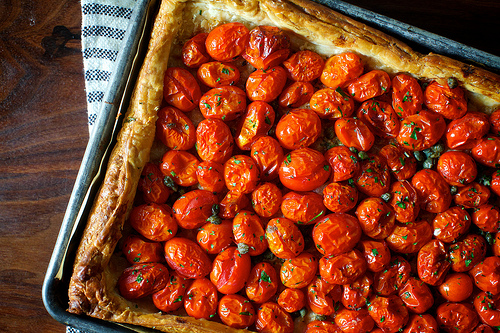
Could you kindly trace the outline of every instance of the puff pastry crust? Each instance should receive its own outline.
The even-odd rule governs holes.
[[[293,49],[310,49],[326,57],[346,51],[352,51],[359,54],[368,68],[382,69],[390,73],[407,72],[420,79],[436,80],[455,77],[466,90],[472,108],[488,113],[500,105],[500,77],[483,69],[436,54],[420,54],[398,40],[316,3],[304,0],[163,0],[154,25],[146,57],[139,74],[131,102],[109,162],[104,180],[94,202],[75,260],[69,288],[69,312],[86,315],[112,321],[150,327],[167,332],[235,332],[239,331],[218,323],[194,318],[163,314],[149,305],[127,301],[118,294],[115,285],[124,264],[112,255],[122,234],[125,221],[131,209],[142,168],[149,161],[155,134],[156,113],[162,101],[163,77],[167,66],[174,65],[183,43],[195,33],[210,30],[220,24],[232,21],[239,21],[251,28],[258,25],[273,25],[285,30],[291,38]]]

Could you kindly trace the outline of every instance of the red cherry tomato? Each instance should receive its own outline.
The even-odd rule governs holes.
[[[375,139],[373,134],[369,128],[362,120],[354,118],[340,118],[335,123],[335,133],[342,144],[348,147],[353,147],[357,149],[362,151],[366,151],[370,150],[374,143]]]
[[[214,316],[217,312],[218,298],[217,290],[210,280],[206,278],[200,278],[195,280],[194,280],[189,288],[186,292],[186,296],[184,298],[184,307],[188,315],[197,319],[203,318],[208,320]]]
[[[480,184],[476,182],[472,182],[464,187],[460,187],[458,191],[454,196],[454,200],[457,205],[465,206],[463,207],[467,208],[476,208],[487,203],[489,199],[491,194],[489,189],[487,186]]]
[[[486,232],[490,232],[492,233],[500,231],[500,212],[499,208],[490,204],[484,204],[476,208],[472,214],[472,222],[482,230]]]
[[[272,107],[268,103],[257,101],[248,105],[246,112],[241,119],[238,133],[235,140],[239,148],[243,150],[251,150],[252,143],[256,141],[260,137],[265,136],[271,128],[275,120],[275,113]]]
[[[409,313],[402,300],[396,295],[392,295],[387,297],[372,297],[370,300],[370,305],[368,309],[370,315],[373,319],[376,325],[385,332],[397,332],[405,326],[409,319]]]
[[[461,207],[457,206],[450,208],[443,212],[438,214],[433,220],[432,225],[434,230],[433,234],[435,238],[440,240],[446,243],[450,243],[455,242],[459,238],[467,233],[471,224],[471,218],[467,211]]]
[[[355,186],[347,183],[340,183],[334,182],[329,184],[324,188],[323,193],[323,202],[326,208],[335,213],[342,213],[347,212],[353,208],[354,208],[358,200],[358,192]]]
[[[381,148],[380,153],[379,151],[380,156],[384,158],[392,173],[399,181],[411,178],[416,172],[417,166],[417,161],[410,152],[398,145],[392,144],[388,144]]]
[[[491,182],[490,189],[498,196],[500,196],[500,170],[496,170],[491,176],[492,177]]]
[[[173,211],[175,218],[180,226],[185,229],[195,229],[200,227],[206,223],[212,215],[215,215],[213,211],[214,205],[218,205],[218,198],[212,193],[205,190],[193,190],[178,198],[173,205]]]
[[[450,261],[452,265],[452,270],[456,272],[465,272],[470,270],[484,258],[486,254],[487,246],[485,239],[481,236],[472,234],[467,235],[461,240],[456,243],[449,246]]]
[[[164,312],[171,312],[177,310],[183,306],[183,300],[185,296],[185,293],[190,284],[190,280],[187,279],[181,276],[175,271],[169,276],[168,282],[164,288],[156,292],[152,296],[153,302],[156,307],[160,310]]]
[[[249,247],[248,253],[253,256],[261,254],[269,247],[265,236],[265,232],[260,218],[255,214],[248,211],[242,210],[233,218],[233,233],[236,245],[242,243]]]
[[[427,284],[421,281],[416,278],[410,277],[407,281],[405,285],[399,290],[399,296],[411,312],[417,313],[421,314],[430,309],[434,302],[434,298],[431,291],[427,285]]]
[[[496,110],[490,114],[489,119],[489,124],[491,124],[491,133],[496,136],[500,136],[500,109],[498,109]],[[482,115],[484,115],[484,113],[479,113]]]
[[[485,324],[481,324],[476,327],[476,329],[471,333],[494,333],[494,329],[489,326]]]
[[[476,163],[470,155],[459,151],[448,151],[440,156],[437,165],[437,170],[450,185],[460,186],[468,184],[476,178],[477,174],[477,170]]]
[[[390,190],[391,198],[389,202],[388,202],[392,207],[396,215],[396,219],[400,222],[405,223],[414,221],[417,217],[419,213],[420,209],[420,204],[416,190],[412,186],[410,182],[406,181],[398,181],[391,184]]]
[[[269,181],[275,179],[279,176],[279,167],[284,158],[283,150],[281,146],[277,140],[269,136],[263,136],[254,141],[251,147],[251,152],[250,156],[252,157],[259,167],[261,180],[264,181]]]
[[[198,83],[193,75],[185,69],[177,67],[169,67],[166,72],[164,80],[164,87],[163,92],[165,100],[167,103],[185,112],[193,110],[197,106],[201,96],[201,90]]]
[[[451,266],[449,259],[450,257],[444,243],[438,240],[434,239],[430,241],[420,249],[417,258],[417,269],[419,278],[426,283],[435,286],[440,285],[444,280],[448,271]]]
[[[436,318],[440,328],[449,333],[453,332],[462,333],[471,332],[477,325],[479,321],[478,316],[470,304],[460,303],[452,303],[448,302],[440,305],[436,311]]]
[[[292,151],[284,158],[279,170],[279,177],[282,184],[291,190],[296,191],[312,191],[326,182],[330,175],[330,168],[323,155],[319,151],[309,148],[301,148]]]
[[[232,85],[238,82],[240,77],[240,73],[237,67],[232,64],[219,62],[215,61],[216,62],[208,62],[203,64],[198,68],[197,75],[198,79],[204,84],[209,87],[214,88],[224,86]]]
[[[138,235],[129,235],[125,240],[122,247],[122,251],[125,257],[130,264],[145,263],[149,263],[160,262],[164,261],[163,247],[162,247],[161,243],[157,242],[150,241]]]
[[[161,164],[160,165],[160,169],[164,176],[171,177],[174,182],[178,185],[188,187],[197,184],[198,180],[197,181],[196,173],[199,162],[197,158],[192,154],[186,151],[169,150],[163,155]]]
[[[325,154],[325,158],[328,162],[331,168],[332,172],[332,181],[337,182],[343,181],[353,177],[360,169],[360,164],[355,154],[352,152],[345,146],[340,145],[329,149]]]
[[[315,321],[310,322],[307,324],[305,333],[340,333],[344,332],[333,322],[327,321],[313,320]]]
[[[334,213],[325,216],[319,220],[313,228],[312,235],[317,250],[322,254],[326,256],[336,255],[350,251],[351,251],[361,238],[362,230],[357,218],[351,215],[344,213]]]
[[[289,192],[283,196],[281,204],[281,211],[285,217],[300,225],[303,224],[313,224],[320,218],[325,215],[326,208],[323,203],[323,197],[315,192],[307,192],[303,193]]]
[[[231,219],[235,217],[239,212],[245,209],[248,209],[250,205],[250,201],[247,196],[243,193],[236,191],[228,191],[220,203],[220,207],[219,216],[222,218]]]
[[[394,229],[395,223],[395,214],[391,207],[379,198],[371,197],[362,201],[357,207],[355,212],[362,230],[368,236],[375,239],[383,239],[390,235]]]
[[[314,88],[312,84],[308,82],[295,82],[285,88],[281,93],[278,100],[278,104],[282,107],[294,108],[298,108],[309,102],[314,92]]]
[[[254,308],[250,301],[244,297],[240,295],[225,295],[219,300],[218,311],[219,316],[222,322],[228,326],[233,328],[242,329],[252,325],[256,319],[256,313]]]
[[[412,187],[416,190],[420,203],[421,209],[425,210],[432,213],[439,213],[443,212],[449,208],[451,203],[452,198],[449,186],[441,175],[435,171],[426,169],[417,172],[412,179]]]
[[[350,52],[348,52],[330,57],[326,62],[321,75],[320,79],[323,84],[331,88],[341,87],[351,80],[358,78],[363,72],[363,65],[359,56]]]
[[[190,278],[201,278],[209,274],[211,270],[211,262],[205,251],[196,243],[186,238],[176,237],[165,243],[164,248],[165,254],[165,258],[169,266],[176,271],[182,276]]]
[[[500,167],[500,138],[490,136],[485,138],[479,139],[477,143],[472,149],[472,155],[476,161],[484,165],[497,168]]]
[[[184,64],[188,67],[192,68],[196,68],[209,61],[210,61],[210,57],[207,52],[205,44],[208,33],[199,33],[190,39],[183,45],[182,52],[182,59]]]
[[[386,239],[386,241],[391,250],[401,253],[417,253],[422,246],[432,239],[432,228],[427,221],[421,221],[417,222],[410,222],[403,224],[397,224],[393,231]]]
[[[372,293],[373,278],[372,278],[371,274],[364,274],[350,284],[343,285],[343,293],[341,303],[347,308],[351,310],[355,310],[364,307],[366,304],[366,302]]]
[[[277,293],[279,279],[275,269],[272,265],[266,262],[262,262],[255,265],[252,269],[246,284],[245,291],[248,298],[258,304],[264,303]]]
[[[290,288],[294,288],[298,289],[303,288],[310,284],[316,276],[318,268],[318,262],[317,258],[308,252],[304,252],[294,258],[286,260],[283,263],[280,270],[280,277],[281,281],[286,287]]]
[[[385,270],[374,273],[374,280],[373,288],[376,293],[380,295],[385,296],[393,295],[403,287],[410,277],[411,269],[410,263],[402,257],[396,256],[391,258],[389,266]]]
[[[142,197],[146,203],[156,203],[161,204],[165,203],[168,199],[170,195],[171,191],[164,183],[164,177],[162,173],[157,165],[150,162],[148,162],[144,167],[141,173],[141,176],[138,185],[138,190],[142,193]]]
[[[474,280],[475,285],[480,289],[486,292],[490,292],[491,294],[496,295],[500,293],[500,258],[495,256],[491,256],[484,259],[484,260],[477,264],[470,270],[470,274]]]
[[[202,96],[199,102],[200,110],[204,117],[210,119],[219,119],[225,121],[234,120],[244,112],[246,108],[246,96],[244,91],[237,87],[228,85],[211,89]]]
[[[265,70],[278,65],[287,58],[290,52],[290,41],[288,36],[280,28],[269,26],[258,26],[251,30],[249,34],[249,39],[242,57],[254,67],[258,69]]]
[[[277,301],[280,306],[287,312],[291,313],[300,310],[305,307],[305,296],[303,291],[299,289],[285,288],[280,294]]]
[[[389,264],[391,260],[391,254],[390,250],[385,241],[379,241],[369,239],[365,240],[361,240],[358,244],[358,249],[362,252],[367,263],[367,269],[373,272],[379,272],[385,269]]]
[[[198,166],[196,170],[196,175],[200,188],[214,193],[219,193],[223,190],[225,186],[223,172],[223,165],[219,163],[211,161],[202,161]]]
[[[448,274],[446,278],[443,283],[439,285],[438,289],[440,293],[447,301],[454,302],[460,302],[464,301],[472,294],[474,285],[470,276],[464,273],[454,273],[452,274]]]
[[[349,93],[356,101],[361,102],[368,100],[368,99],[380,96],[387,92],[391,86],[391,80],[388,74],[381,70],[373,70],[362,75],[358,78],[350,82],[347,88]]]
[[[259,168],[251,157],[244,155],[234,155],[224,165],[224,177],[226,186],[230,191],[232,190],[244,193],[251,193],[256,187],[259,180]]]
[[[436,113],[428,111],[420,111],[418,114],[412,115],[405,118],[401,121],[399,133],[397,137],[397,140],[400,145],[406,149],[420,151],[431,147],[438,142],[443,135],[446,129],[446,124],[443,117]]]
[[[354,100],[339,87],[335,89],[329,88],[320,89],[313,94],[310,100],[310,106],[321,118],[328,119],[334,119],[346,117],[350,117],[354,111]]]
[[[320,259],[319,266],[320,275],[326,282],[334,284],[351,284],[365,272],[367,266],[363,254],[355,249],[352,251],[333,256],[325,256]]]
[[[178,150],[186,150],[190,149],[194,146],[196,138],[195,133],[195,128],[192,122],[188,116],[178,109],[173,107],[166,107],[158,110],[158,118],[156,124],[156,137],[160,139],[168,148]]]
[[[282,194],[280,189],[273,183],[261,183],[252,193],[252,206],[254,210],[259,216],[264,217],[270,217],[277,213],[280,209],[280,205],[282,201]]]
[[[426,313],[424,314],[415,314],[411,315],[409,320],[403,333],[417,333],[415,332],[424,333],[438,333],[439,329],[437,323],[435,319],[431,314]]]
[[[166,241],[174,237],[177,232],[178,226],[176,221],[172,213],[172,209],[166,204],[158,204],[152,203],[150,204],[146,204],[134,207],[130,213],[129,222],[132,227],[143,236],[149,240],[161,242],[162,241]]]
[[[484,323],[490,326],[495,327],[500,326],[500,310],[498,309],[499,299],[497,295],[492,295],[485,292],[480,292],[474,299],[474,307],[479,316],[479,319]]]
[[[458,86],[452,89],[447,85],[441,85],[436,81],[432,81],[427,87],[424,92],[425,104],[429,110],[433,111],[440,114],[447,119],[455,119],[463,117],[467,111],[467,102],[462,88]]]
[[[375,197],[379,197],[388,192],[390,187],[390,172],[385,160],[377,155],[371,156],[361,162],[360,172],[358,174],[354,179],[354,183],[359,191],[369,196]]]
[[[257,101],[270,102],[276,99],[281,93],[286,83],[286,71],[280,65],[266,70],[257,70],[251,73],[246,82],[246,90],[248,98],[252,101]]]
[[[220,224],[207,223],[202,226],[199,230],[197,234],[196,239],[198,243],[207,253],[212,254],[217,254],[221,252],[225,249],[229,247],[233,242],[232,221],[227,220],[223,220]]]
[[[208,54],[214,59],[220,61],[230,61],[242,54],[244,50],[249,37],[249,30],[242,23],[236,22],[223,24],[213,29],[208,35],[205,43]]]
[[[308,50],[302,50],[295,53],[289,58],[287,60],[283,61],[283,65],[287,71],[288,77],[294,81],[303,82],[308,82],[320,77],[324,66],[325,62],[321,56],[315,52]]]
[[[222,121],[218,119],[205,119],[199,123],[196,132],[196,146],[197,152],[200,158],[205,161],[211,161],[219,163],[223,163],[231,156],[233,149],[233,138],[229,127]]]
[[[269,221],[266,228],[265,236],[268,242],[269,250],[280,259],[290,259],[294,258],[304,250],[304,238],[298,227],[292,221],[285,218],[274,218]]]
[[[417,113],[422,110],[422,106],[424,102],[423,92],[418,81],[410,75],[403,73],[394,76],[392,80],[392,106],[399,117],[404,118]]]
[[[121,295],[128,300],[135,300],[152,294],[164,288],[167,284],[169,280],[169,273],[167,268],[163,264],[157,263],[140,263],[127,268],[123,271],[118,280],[117,285]]]
[[[344,309],[340,309],[336,314],[335,318],[335,322],[343,332],[348,333],[364,333],[371,332],[375,324],[374,321],[366,309],[354,310]]]
[[[451,121],[447,126],[445,138],[447,146],[452,149],[469,149],[473,148],[477,141],[486,135],[490,128],[490,123],[488,122],[488,118],[484,113],[471,111],[466,113],[463,117]]]
[[[276,136],[280,143],[283,147],[291,150],[310,146],[312,144],[318,139],[321,133],[321,120],[316,114],[316,113],[308,109],[295,109],[283,116],[279,121],[276,127]]]
[[[290,314],[283,310],[278,304],[272,302],[268,302],[261,305],[258,310],[256,324],[256,328],[259,332],[266,333],[272,333],[276,332],[285,333],[292,333],[294,329],[294,323],[293,319]]]
[[[241,254],[236,247],[229,247],[216,256],[212,264],[212,270],[210,274],[210,279],[216,287],[218,291],[224,294],[234,294],[241,290],[244,286],[250,273],[251,267],[251,261],[249,253]]]
[[[330,284],[323,280],[320,276],[316,276],[313,280],[308,286],[307,288],[308,306],[314,313],[327,316],[332,315],[335,311],[335,304],[341,300],[342,296],[342,286]]]
[[[399,119],[391,105],[386,102],[373,99],[364,102],[359,108],[357,112],[357,117],[365,123],[375,135],[384,138],[394,138],[398,135],[400,127]]]

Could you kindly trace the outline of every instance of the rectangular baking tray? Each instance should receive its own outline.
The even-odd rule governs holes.
[[[111,77],[100,114],[95,125],[95,130],[88,143],[76,180],[45,277],[42,292],[43,302],[50,315],[61,323],[86,332],[156,332],[146,328],[109,322],[67,312],[68,302],[67,293],[75,255],[95,195],[104,174],[108,159],[121,123],[121,117],[126,111],[137,75],[145,55],[153,22],[158,9],[160,0],[138,0],[125,37],[122,50],[116,63],[116,68]],[[341,1],[331,0],[315,0],[315,1],[354,19],[385,32],[407,43],[420,52],[433,52],[449,56],[462,61],[482,66],[494,72],[500,73],[500,57],[479,50],[359,7]]]

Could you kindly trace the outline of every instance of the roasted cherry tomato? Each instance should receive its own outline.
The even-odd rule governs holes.
[[[363,121],[359,119],[353,118],[341,118],[336,121],[334,126],[336,135],[343,145],[356,148],[357,150],[366,151],[370,150],[374,143],[375,139],[374,135],[367,125]]]
[[[248,209],[250,206],[250,201],[247,196],[243,193],[236,191],[228,191],[220,203],[219,208],[220,206],[219,216],[223,218],[230,219],[234,218],[241,210]]]
[[[150,241],[138,235],[129,235],[125,240],[122,246],[122,251],[125,257],[130,264],[143,263],[151,263],[160,262],[164,261],[163,248],[162,243]]]
[[[427,221],[419,221],[417,222],[397,223],[391,234],[386,239],[386,241],[391,250],[401,253],[417,253],[422,246],[432,239],[432,228]]]
[[[353,208],[354,208],[358,200],[358,192],[355,186],[347,183],[332,182],[325,187],[323,191],[323,202],[326,208],[335,213],[342,213],[347,212]]]
[[[256,324],[256,328],[259,332],[266,333],[273,333],[277,332],[282,333],[292,333],[294,329],[294,323],[293,319],[290,314],[285,311],[277,304],[273,302],[268,302],[263,304],[258,308]]]
[[[201,98],[199,102],[200,110],[204,117],[210,119],[219,119],[225,121],[234,120],[244,112],[246,108],[246,96],[243,90],[235,86],[221,86],[223,87],[214,88],[205,93]]]
[[[156,137],[160,139],[168,148],[178,150],[187,150],[192,148],[196,142],[195,128],[192,122],[188,116],[178,109],[170,106],[158,110],[158,118],[156,124]]]
[[[304,238],[298,227],[292,221],[285,218],[274,218],[269,221],[266,228],[265,236],[268,242],[269,249],[276,257],[283,259],[290,259],[294,258],[304,250]]]
[[[236,22],[223,24],[213,29],[208,35],[205,43],[208,54],[214,59],[220,61],[230,61],[242,54],[244,52],[249,36],[249,30],[242,23]]]
[[[383,239],[390,235],[394,229],[395,223],[395,214],[391,207],[380,198],[371,197],[362,201],[357,207],[355,212],[362,230],[368,236],[375,239]]]
[[[361,162],[360,172],[354,177],[354,182],[359,191],[369,196],[375,197],[379,197],[388,192],[390,187],[390,172],[386,162],[380,156],[376,155],[375,156],[371,156]]]
[[[205,161],[212,161],[220,163],[224,163],[232,154],[234,142],[230,129],[224,122],[218,119],[205,119],[199,123],[196,132],[196,146],[197,152],[200,158]]]
[[[246,82],[246,90],[248,98],[252,101],[257,101],[270,102],[276,99],[281,93],[286,83],[286,71],[280,65],[266,70],[256,70],[250,74]]]
[[[255,310],[253,306],[248,299],[240,295],[224,295],[219,302],[218,309],[218,313],[220,318],[222,322],[228,326],[233,328],[242,329],[252,325],[256,319],[256,314]]]
[[[470,270],[484,258],[486,254],[487,246],[485,239],[481,236],[473,234],[467,235],[461,240],[456,243],[449,246],[449,251],[450,261],[452,265],[452,270],[456,272],[465,272]]]
[[[298,224],[313,224],[320,218],[325,215],[326,208],[323,203],[323,197],[315,192],[307,192],[303,193],[289,192],[283,196],[281,204],[281,211],[285,217],[293,221]]]
[[[364,102],[359,108],[357,112],[357,118],[362,120],[370,129],[377,136],[384,138],[394,138],[398,135],[400,126],[399,119],[391,105],[386,102],[373,99]]]
[[[476,178],[477,174],[477,169],[475,161],[470,155],[459,151],[448,151],[440,156],[437,165],[437,170],[450,185],[461,186],[468,184]]]
[[[280,180],[283,185],[293,191],[311,191],[324,184],[330,176],[330,168],[323,155],[319,151],[309,148],[301,148],[292,151],[284,158],[280,166],[279,173]]]
[[[184,307],[188,315],[197,319],[203,318],[208,320],[213,317],[217,312],[218,296],[216,287],[206,278],[200,278],[194,280],[189,288],[186,292],[184,299]]]
[[[150,295],[164,288],[167,284],[169,280],[169,273],[167,267],[159,263],[141,263],[127,268],[124,270],[118,280],[117,285],[121,295],[128,300],[133,300]]]
[[[288,77],[294,81],[303,82],[308,82],[320,77],[324,66],[325,62],[321,56],[315,52],[308,50],[302,50],[295,53],[289,58],[287,60],[283,61],[283,65],[287,71]]]
[[[277,140],[269,136],[263,136],[254,141],[251,147],[251,153],[250,155],[255,161],[259,167],[260,173],[260,177],[262,181],[269,181],[275,179],[279,176],[279,168],[284,158],[283,149]]]
[[[197,234],[196,239],[198,243],[207,253],[212,254],[217,254],[230,246],[233,242],[232,221],[227,220],[223,220],[220,224],[207,223],[202,226],[199,230]]]
[[[164,183],[164,176],[157,165],[150,162],[148,162],[144,167],[141,173],[141,176],[138,185],[138,189],[142,194],[143,200],[147,203],[156,203],[161,204],[165,203],[168,199],[170,195],[171,191]]]
[[[236,245],[237,243],[240,249],[240,242],[249,247],[248,253],[253,256],[261,254],[269,247],[265,236],[265,232],[261,221],[258,215],[255,214],[248,211],[242,210],[233,218],[233,233]]]
[[[310,106],[321,118],[328,119],[334,119],[346,117],[350,117],[354,111],[354,100],[339,87],[335,89],[329,88],[320,89],[313,94],[310,100]]]
[[[500,231],[500,212],[499,208],[490,204],[485,204],[476,208],[472,214],[472,222],[482,230],[486,232],[490,232],[492,233]]]
[[[201,278],[209,274],[212,268],[212,264],[206,252],[196,243],[186,238],[176,237],[168,241],[164,244],[165,258],[169,266],[183,276],[190,278]]]
[[[295,82],[290,85],[284,88],[279,97],[278,103],[281,107],[298,108],[309,102],[314,92],[314,88],[312,84],[308,82]]]
[[[494,329],[489,326],[490,325],[483,324],[479,324],[476,328],[472,333],[494,333]]]
[[[172,213],[172,209],[166,204],[161,204],[151,203],[134,207],[130,213],[129,222],[132,227],[143,236],[149,240],[161,242],[166,241],[174,237],[177,232],[178,226],[176,221]]]
[[[319,262],[319,270],[322,277],[326,282],[334,284],[351,284],[362,275],[365,273],[367,265],[362,253],[355,249],[354,250],[334,256],[323,256]]]
[[[438,333],[439,329],[437,323],[435,319],[431,314],[426,313],[424,314],[415,314],[411,315],[409,320],[403,332],[404,333]]]
[[[253,267],[251,271],[248,279],[246,283],[245,291],[248,298],[256,303],[260,304],[264,303],[270,299],[277,292],[279,280],[278,276],[274,267],[270,264],[266,262],[262,262],[257,264]]]
[[[447,275],[443,283],[439,285],[438,289],[440,293],[447,301],[454,302],[460,302],[464,301],[472,294],[474,285],[470,276],[464,273],[453,273]]]
[[[307,324],[305,333],[342,333],[343,331],[333,322],[327,321],[315,320]]]
[[[409,315],[408,311],[400,297],[396,295],[392,295],[387,297],[379,297],[375,296],[370,299],[370,305],[368,309],[370,315],[373,319],[376,325],[385,332],[397,332],[405,326],[409,319]]]
[[[366,302],[372,293],[373,278],[372,278],[371,274],[364,274],[350,284],[343,285],[343,293],[341,303],[347,308],[354,310],[364,307],[366,304]]]
[[[480,320],[484,323],[490,326],[498,328],[500,325],[500,310],[498,307],[499,303],[499,299],[498,295],[492,295],[486,292],[480,292],[474,299],[474,307],[479,316]]]
[[[396,256],[391,258],[389,265],[385,270],[377,272],[374,275],[373,282],[374,280],[373,289],[378,295],[387,296],[394,294],[402,288],[408,280],[410,276],[411,271],[411,267],[409,262],[400,256]]]
[[[500,196],[500,170],[498,169],[490,176],[492,177],[491,182],[490,189],[498,196]]]
[[[156,307],[160,310],[164,312],[169,312],[177,310],[183,306],[183,302],[185,295],[185,293],[190,284],[190,280],[183,277],[174,271],[170,275],[168,282],[164,288],[156,292],[152,296],[153,302]]]
[[[239,148],[243,150],[251,150],[252,143],[260,137],[262,136],[266,136],[268,132],[274,123],[275,119],[275,113],[272,107],[267,102],[256,101],[248,105],[246,112],[241,119],[238,133],[235,140]]]
[[[446,129],[446,124],[443,117],[436,113],[428,111],[420,111],[418,114],[412,115],[405,118],[401,121],[399,133],[397,137],[397,141],[403,148],[414,151],[419,151],[427,149],[431,147],[438,142],[443,135]]]
[[[463,117],[451,121],[447,126],[445,138],[447,146],[452,149],[469,149],[473,148],[477,141],[486,135],[490,128],[490,123],[488,122],[488,118],[484,113],[471,111],[466,113]]]
[[[454,196],[454,200],[457,205],[465,206],[463,207],[467,208],[476,208],[487,203],[489,199],[491,194],[489,189],[487,186],[480,184],[476,182],[472,182],[465,186],[459,188],[458,192]]]
[[[341,145],[328,149],[325,154],[325,157],[329,164],[331,168],[332,178],[331,176],[332,181],[337,182],[346,180],[353,177],[360,169],[360,164],[355,154],[349,150],[346,146]]]
[[[477,143],[472,149],[472,155],[476,161],[484,165],[497,168],[500,167],[500,137],[494,137],[490,136],[485,138],[480,139]]]
[[[242,57],[254,67],[258,69],[265,70],[278,65],[287,58],[290,52],[290,42],[289,38],[284,31],[276,27],[268,26],[257,26],[249,32],[249,39]]]
[[[426,283],[435,286],[440,285],[444,280],[448,271],[451,266],[449,254],[444,243],[434,238],[421,248],[417,257],[417,270],[419,278]]]
[[[432,81],[426,88],[424,94],[425,104],[429,110],[433,111],[440,114],[447,119],[455,119],[460,118],[466,114],[467,110],[467,101],[465,97],[463,88],[458,86],[451,89],[449,85],[442,85],[436,81]]]
[[[183,45],[182,52],[182,59],[184,64],[188,67],[192,68],[196,68],[211,60],[206,48],[205,44],[208,33],[199,33],[190,39]]]
[[[402,147],[398,145],[394,144],[388,144],[381,148],[380,153],[379,151],[380,156],[384,158],[391,171],[396,178],[401,181],[407,179],[411,178],[416,172],[417,166],[417,162],[413,155]]]
[[[252,206],[254,210],[259,216],[266,217],[270,217],[276,213],[280,210],[280,205],[282,201],[282,194],[280,189],[273,183],[261,183],[252,193]]]
[[[477,325],[479,321],[477,313],[470,304],[460,303],[454,303],[448,302],[440,305],[436,311],[436,317],[439,327],[443,330],[449,333],[455,332],[460,333],[464,333],[471,332]]]
[[[349,93],[356,101],[361,102],[368,100],[368,99],[380,96],[389,91],[389,89],[391,86],[391,80],[388,74],[381,70],[373,70],[362,75],[358,78],[352,81],[348,84],[347,89]]]
[[[291,150],[310,146],[312,144],[318,139],[321,133],[321,120],[316,114],[316,113],[308,109],[296,109],[289,112],[280,119],[276,127],[276,136],[280,143],[283,147]]]
[[[358,249],[362,252],[367,263],[367,269],[373,272],[379,272],[385,269],[389,264],[391,260],[391,253],[389,248],[384,240],[379,241],[369,239],[365,240],[361,240],[358,244]]]
[[[404,118],[417,113],[422,110],[422,106],[424,102],[424,98],[422,90],[418,81],[410,75],[402,73],[395,76],[392,80],[392,106],[400,118]]]
[[[490,114],[489,119],[489,123],[491,126],[491,132],[496,136],[500,136],[500,109],[498,109],[496,110]],[[480,113],[480,114],[484,116],[484,113]]]
[[[350,52],[348,52],[330,57],[325,63],[320,79],[323,84],[331,88],[343,87],[348,82],[359,77],[363,73],[364,69],[363,65],[359,56]]]
[[[458,206],[454,206],[443,212],[438,214],[434,219],[432,223],[434,237],[446,243],[450,243],[455,242],[459,238],[467,233],[471,224],[471,218],[468,212],[463,208]]]
[[[420,203],[422,209],[432,213],[438,213],[443,212],[449,208],[452,200],[449,186],[441,175],[433,170],[425,169],[417,172],[412,179],[412,187],[416,190]]]
[[[495,256],[486,257],[486,258],[477,264],[470,270],[470,274],[474,280],[475,286],[484,291],[496,295],[500,293],[500,257]]]
[[[201,96],[201,90],[198,83],[193,75],[185,69],[177,67],[169,67],[166,72],[164,80],[164,87],[163,92],[165,100],[167,103],[185,112],[193,110],[199,103]]]
[[[208,221],[211,216],[215,215],[213,211],[214,205],[218,205],[218,198],[211,192],[204,190],[195,190],[188,192],[176,200],[172,207],[175,218],[180,226],[185,229],[195,229],[200,227]]]
[[[285,260],[282,265],[280,271],[280,277],[281,281],[286,287],[291,288],[296,288],[298,289],[303,288],[310,284],[316,276],[318,268],[318,262],[317,258],[308,252],[303,252],[303,253],[292,259]]]
[[[316,224],[312,232],[312,236],[317,250],[322,254],[327,256],[336,255],[350,251],[351,251],[360,239],[362,234],[362,230],[357,218],[351,215],[344,213],[335,213],[324,216]]]
[[[212,264],[212,270],[210,274],[210,279],[216,287],[218,291],[224,294],[235,294],[243,288],[249,276],[251,268],[251,262],[250,255],[247,253],[241,254],[236,247],[229,247],[216,256]]]
[[[303,291],[299,289],[285,288],[280,294],[277,301],[280,306],[286,311],[290,313],[300,310],[305,307],[305,296]]]
[[[169,150],[163,155],[161,164],[160,165],[160,169],[164,176],[168,176],[178,185],[188,187],[197,184],[198,180],[197,179],[196,173],[199,162],[197,158],[192,154],[186,151]]]
[[[259,169],[255,162],[251,157],[244,155],[234,155],[224,165],[224,177],[226,186],[230,191],[232,190],[244,193],[251,193],[256,187],[259,180]]]
[[[344,333],[364,333],[371,332],[375,324],[367,309],[352,310],[348,309],[340,309],[336,314],[335,318],[335,322]]]
[[[335,311],[335,304],[341,300],[342,296],[342,286],[340,285],[329,284],[320,277],[322,276],[318,276],[313,279],[313,281],[308,285],[307,290],[308,304],[310,309],[316,314],[328,316],[333,314]]]
[[[406,181],[398,181],[391,184],[390,190],[391,198],[389,202],[388,202],[392,207],[396,215],[396,219],[400,222],[405,223],[414,221],[417,217],[419,213],[420,209],[420,204],[416,190],[412,186],[410,182]]]
[[[410,277],[402,288],[399,289],[399,296],[411,312],[417,313],[421,314],[428,310],[432,306],[434,302],[434,298],[431,291],[427,285],[427,284],[423,282],[416,278]]]
[[[213,88],[224,86],[232,85],[238,82],[240,77],[240,73],[237,67],[232,64],[219,62],[215,61],[216,62],[209,62],[202,64],[199,68],[197,72],[197,76],[199,80],[207,86]]]
[[[196,170],[196,175],[200,188],[215,193],[219,193],[223,190],[225,186],[223,170],[223,165],[219,163],[212,161],[202,161],[198,166]]]

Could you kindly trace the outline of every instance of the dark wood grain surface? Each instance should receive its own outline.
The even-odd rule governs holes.
[[[64,332],[65,327],[50,317],[42,304],[41,291],[44,276],[88,138],[86,102],[84,91],[83,66],[79,36],[81,21],[80,2],[63,0],[0,0],[0,231],[0,257],[3,263],[0,267],[0,332]],[[397,1],[347,0],[355,4],[500,56],[500,2],[496,0]],[[74,38],[68,40],[61,32],[60,26],[66,27]]]

